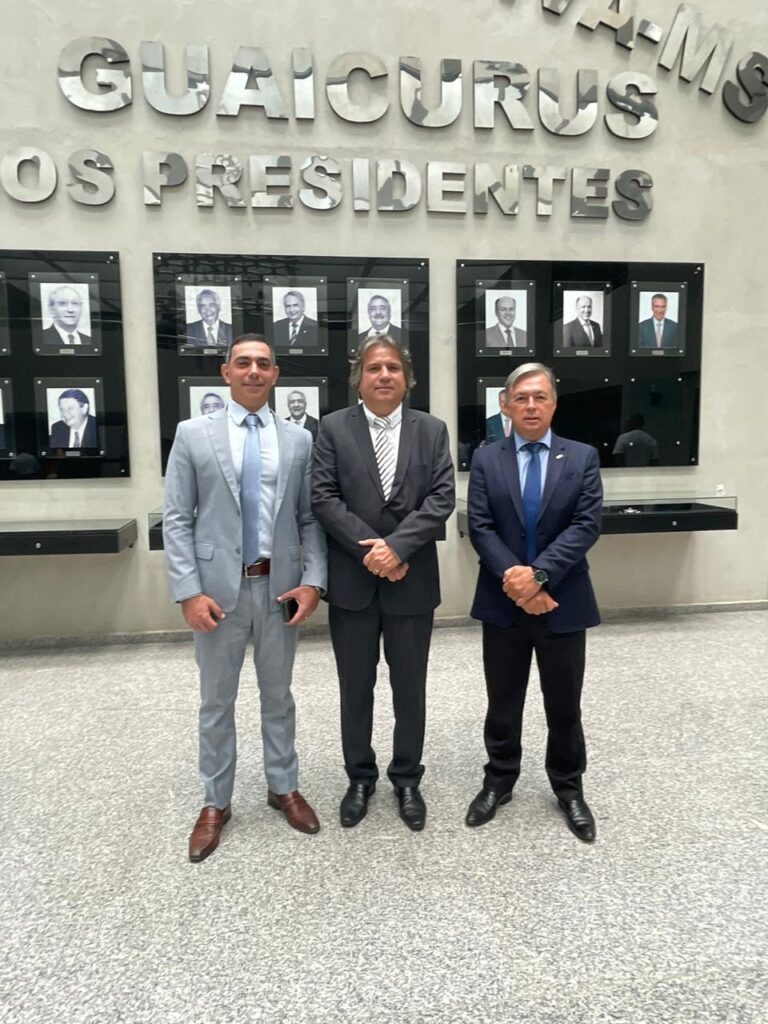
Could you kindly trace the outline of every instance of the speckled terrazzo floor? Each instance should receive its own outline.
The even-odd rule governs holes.
[[[256,687],[246,675],[239,704],[240,762],[233,817],[218,852],[200,866],[185,860],[186,839],[201,802],[195,771],[196,678],[190,646],[177,644],[5,655],[0,663],[0,767],[2,771],[2,937],[0,941],[0,1021],[16,1024],[174,1024],[178,1022],[313,1022],[483,1024],[710,1024],[764,1024],[768,994],[766,971],[768,612],[701,614],[602,627],[590,635],[584,712],[591,760],[585,787],[600,830],[594,847],[582,845],[568,833],[549,792],[543,768],[544,721],[535,682],[529,694],[523,774],[512,801],[489,826],[472,832],[462,824],[466,806],[481,782],[484,697],[477,629],[442,629],[433,638],[424,792],[430,810],[426,831],[412,835],[396,817],[392,793],[382,784],[359,828],[341,831],[336,806],[345,786],[338,746],[336,686],[330,650],[322,637],[303,641],[295,675],[303,788],[324,824],[318,837],[299,836],[267,804],[261,775]],[[377,747],[384,764],[389,750],[389,700],[384,683],[377,715]]]

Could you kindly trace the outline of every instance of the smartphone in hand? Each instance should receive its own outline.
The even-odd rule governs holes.
[[[282,602],[281,601],[281,606],[284,622],[289,622],[295,615],[298,612],[299,608],[298,602],[294,599],[288,599]]]

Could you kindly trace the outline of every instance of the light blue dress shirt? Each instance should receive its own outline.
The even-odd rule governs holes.
[[[272,558],[272,542],[279,456],[277,431],[273,414],[266,403],[255,413],[260,422],[259,433],[261,456],[261,492],[259,506],[259,558]],[[241,479],[246,431],[245,418],[249,415],[249,411],[231,399],[227,405],[229,442],[234,469],[239,485]]]
[[[513,431],[515,444],[519,476],[521,495],[524,491],[528,468],[533,455],[527,450],[523,450],[523,445],[530,443]],[[551,445],[552,432],[549,428],[544,436],[540,438],[538,443],[542,443],[546,446],[539,451],[541,490],[542,495],[544,489]]]

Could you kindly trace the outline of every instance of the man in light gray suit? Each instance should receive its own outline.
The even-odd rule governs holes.
[[[217,848],[222,828],[230,818],[236,759],[234,704],[247,641],[253,636],[254,660],[260,693],[263,754],[269,805],[283,812],[294,829],[313,834],[320,826],[312,809],[298,791],[298,762],[294,746],[295,708],[290,688],[297,625],[313,614],[327,580],[325,535],[310,510],[311,434],[273,415],[267,403],[279,372],[271,346],[259,335],[248,334],[233,340],[221,369],[232,398],[224,409],[179,423],[167,470],[163,532],[171,591],[194,635],[196,658],[200,670],[199,763],[206,800],[189,841],[189,860],[201,861]]]

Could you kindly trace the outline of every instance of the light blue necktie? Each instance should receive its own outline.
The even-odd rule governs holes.
[[[246,416],[245,421],[247,431],[244,448],[240,493],[243,530],[243,563],[248,566],[259,559],[259,508],[261,477],[261,458],[259,428],[260,424],[259,418],[254,412]]]
[[[522,445],[523,450],[530,452],[530,458],[522,497],[525,523],[526,544],[528,565],[533,565],[537,554],[536,543],[536,526],[539,512],[541,496],[541,471],[539,453],[546,446],[540,442],[530,442]]]

